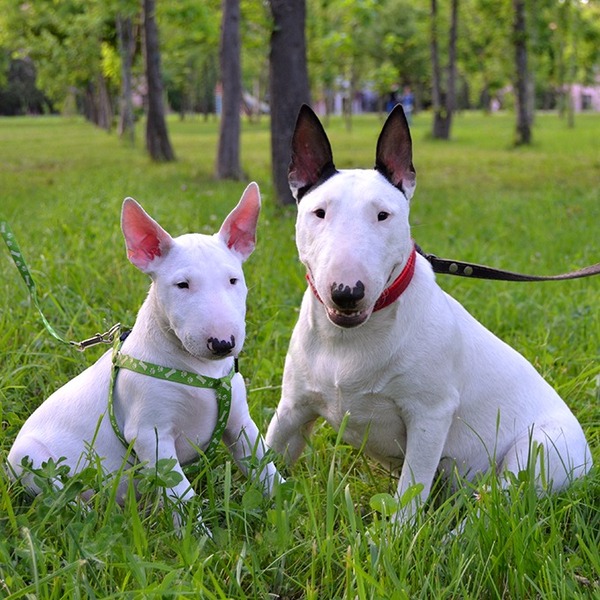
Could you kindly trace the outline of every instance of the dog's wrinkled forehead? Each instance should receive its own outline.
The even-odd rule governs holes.
[[[334,203],[339,203],[345,212],[353,212],[353,205],[357,210],[361,207],[367,208],[371,206],[388,207],[395,211],[401,207],[409,208],[407,198],[401,189],[392,185],[388,179],[378,171],[374,169],[340,169],[336,173],[305,190],[301,201],[298,205],[298,211],[315,210],[319,205],[323,208],[330,206]]]
[[[203,270],[209,270],[213,268],[217,265],[241,269],[241,262],[237,256],[229,249],[224,241],[217,235],[208,235],[196,233],[189,233],[174,238],[174,246],[170,257],[175,264],[184,264],[196,267]]]

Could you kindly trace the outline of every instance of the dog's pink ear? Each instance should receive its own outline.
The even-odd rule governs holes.
[[[389,115],[381,131],[377,144],[375,169],[387,178],[391,183],[402,191],[408,200],[412,198],[416,185],[416,172],[412,162],[412,142],[408,124],[402,106],[398,104]]]
[[[246,260],[254,250],[256,242],[256,232],[261,203],[260,193],[258,185],[253,181],[247,187],[243,193],[237,206],[232,210],[223,223],[218,234],[225,242],[228,247],[239,255],[242,260]]]
[[[333,160],[330,143],[319,119],[310,107],[304,104],[300,109],[292,139],[292,156],[288,171],[288,182],[293,195],[298,202],[309,190],[337,173]]]
[[[143,272],[152,272],[152,263],[156,258],[165,256],[172,245],[173,239],[159,224],[150,217],[134,199],[126,198],[123,203],[121,219],[121,225],[126,244],[128,257],[131,262]]]

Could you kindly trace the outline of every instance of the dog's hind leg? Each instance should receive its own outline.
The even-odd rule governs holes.
[[[41,468],[43,464],[51,460],[58,461],[58,457],[50,450],[50,448],[36,438],[26,435],[18,438],[8,454],[7,460],[11,477],[20,478],[25,488],[35,495],[39,494],[41,490],[35,482],[35,478],[32,470]],[[59,488],[63,486],[60,481],[56,480],[52,483]]]
[[[546,425],[534,425],[514,443],[505,455],[499,467],[500,474],[508,472],[517,475],[523,471],[529,472],[534,479],[536,487],[541,491],[558,491],[570,485],[576,479],[580,478],[588,472],[592,465],[591,453],[579,423],[574,418],[569,422],[553,423]],[[509,481],[505,479],[507,486]]]

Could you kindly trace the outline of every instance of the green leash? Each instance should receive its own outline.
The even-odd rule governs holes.
[[[59,335],[47,320],[41,308],[38,297],[35,282],[32,277],[22,253],[14,235],[9,225],[6,221],[0,221],[0,234],[4,240],[8,248],[10,255],[16,266],[29,291],[30,296],[47,330],[54,338],[63,343],[70,345],[78,346],[79,342],[68,341]]]
[[[119,427],[114,412],[114,387],[119,369],[123,368],[152,377],[200,388],[215,389],[218,407],[217,422],[211,438],[204,452],[207,458],[212,457],[221,440],[226,427],[230,412],[232,396],[231,379],[238,371],[236,358],[231,372],[220,380],[191,372],[182,371],[142,361],[121,353],[120,349],[129,332],[121,334],[121,324],[117,323],[105,333],[97,333],[93,336],[79,342],[67,340],[58,334],[46,318],[40,306],[35,283],[12,230],[6,221],[0,219],[0,235],[3,239],[16,266],[28,289],[31,298],[48,332],[60,342],[74,347],[81,351],[100,343],[113,344],[112,366],[108,402],[108,410],[110,422],[117,437],[125,447],[130,448]]]

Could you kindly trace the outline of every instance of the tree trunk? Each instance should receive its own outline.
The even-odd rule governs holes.
[[[160,54],[157,24],[155,18],[155,0],[143,0],[144,18],[144,40],[147,86],[147,114],[146,137],[146,147],[152,159],[156,161],[171,161],[176,159],[169,139],[165,116],[162,81],[160,69]]]
[[[98,126],[106,131],[110,131],[112,126],[113,110],[106,80],[100,73],[97,78],[97,91],[98,113]]]
[[[452,0],[448,53],[447,79],[444,83],[440,62],[438,38],[438,19],[437,0],[431,0],[431,40],[430,44],[433,75],[432,88],[432,99],[434,116],[432,134],[435,139],[449,140],[455,103],[456,71],[456,52],[458,21],[458,0]]]
[[[530,91],[528,71],[527,40],[527,33],[525,13],[525,0],[513,0],[514,19],[513,24],[513,38],[515,57],[515,95],[517,116],[516,133],[516,145],[531,144],[531,120],[532,116],[529,109],[530,103]]]
[[[96,125],[98,120],[97,113],[94,96],[94,87],[92,82],[88,82],[83,93],[83,111],[85,119]]]
[[[98,73],[95,83],[91,81],[88,82],[84,92],[83,103],[84,116],[88,120],[100,128],[110,131],[112,123],[112,108],[108,91],[106,81],[102,75]]]
[[[117,15],[116,24],[119,51],[121,59],[121,76],[120,115],[118,129],[118,133],[120,137],[128,140],[131,145],[134,145],[135,137],[135,131],[132,94],[133,96],[132,71],[133,56],[135,48],[135,39],[132,18]]]
[[[273,21],[270,46],[270,100],[271,122],[271,149],[273,184],[278,201],[282,204],[291,204],[295,201],[289,189],[287,176],[291,153],[291,140],[299,108],[304,103],[310,103],[310,92],[306,59],[305,23],[306,15],[306,7],[305,0],[269,0]]]
[[[459,0],[452,0],[451,9],[451,18],[448,57],[449,55],[448,70],[447,99],[446,109],[448,121],[448,136],[449,138],[452,117],[456,107],[456,87],[457,65],[457,46],[458,24],[458,12]]]
[[[223,94],[222,99],[222,108],[216,170],[216,178],[221,179],[231,179],[238,180],[243,178],[243,174],[240,164],[240,112],[242,96],[241,71],[240,10],[240,0],[222,0],[222,16],[220,50],[220,58],[221,78]]]

